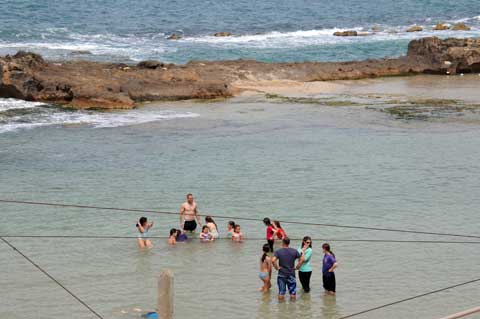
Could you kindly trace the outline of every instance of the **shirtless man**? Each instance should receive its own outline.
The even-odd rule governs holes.
[[[194,232],[197,226],[197,221],[201,227],[201,218],[199,214],[198,215],[197,205],[194,201],[193,194],[187,194],[187,201],[181,205],[180,212],[180,226],[184,231]]]

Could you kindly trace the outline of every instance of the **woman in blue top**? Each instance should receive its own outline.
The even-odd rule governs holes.
[[[331,250],[329,243],[323,243],[322,247],[324,254],[322,271],[323,275],[323,286],[325,290],[326,294],[335,295],[336,291],[336,281],[334,271],[337,266],[337,262],[335,256]]]
[[[297,249],[301,253],[304,249],[304,261],[299,270],[299,279],[301,283],[303,289],[305,293],[310,293],[310,281],[312,270],[310,263],[311,258],[313,250],[312,249],[312,242],[311,237],[305,236],[302,241],[302,245]]]

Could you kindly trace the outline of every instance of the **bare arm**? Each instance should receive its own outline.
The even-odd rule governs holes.
[[[327,271],[332,272],[337,268],[338,265],[337,262],[335,262],[332,267]]]
[[[180,227],[183,228],[183,224],[184,218],[185,209],[183,205],[182,205],[180,209]]]
[[[195,205],[194,213],[196,218],[199,225],[202,226],[201,219],[201,217],[196,206]]]
[[[304,262],[305,258],[304,257],[304,250],[302,250],[302,253],[300,259],[299,257],[299,262],[297,263],[296,270],[300,269],[300,268]]]
[[[277,258],[274,256],[272,259],[272,266],[277,270],[279,270],[279,267],[277,262]]]

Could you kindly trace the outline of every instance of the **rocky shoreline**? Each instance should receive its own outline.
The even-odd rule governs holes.
[[[47,61],[37,54],[25,52],[19,52],[12,56],[0,57],[0,97],[46,102],[81,109],[126,109],[135,107],[139,103],[149,101],[193,99],[208,99],[230,97],[240,92],[242,84],[249,83],[252,87],[257,82],[285,80],[286,81],[305,82],[360,79],[378,77],[423,74],[451,74],[480,72],[480,38],[458,39],[441,39],[433,37],[414,40],[409,43],[407,55],[394,59],[383,59],[347,62],[266,63],[247,60],[225,61],[193,61],[183,65],[166,64],[156,61],[144,61],[136,65],[116,64],[82,61]]]

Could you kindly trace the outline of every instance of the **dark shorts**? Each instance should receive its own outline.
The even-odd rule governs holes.
[[[335,274],[333,273],[329,273],[327,274],[323,274],[323,286],[326,291],[336,292],[336,283]]]
[[[195,231],[196,227],[197,229],[197,224],[195,220],[191,220],[193,221],[186,221],[185,220],[183,229],[186,231],[190,231],[191,232]]]
[[[287,287],[290,295],[296,295],[296,280],[295,276],[284,277],[278,276],[277,279],[277,283],[279,291],[279,295],[283,296],[284,295],[286,294]]]
[[[267,240],[268,246],[269,244],[270,252],[272,252],[273,254],[274,250],[274,241],[272,238],[271,240]]]

